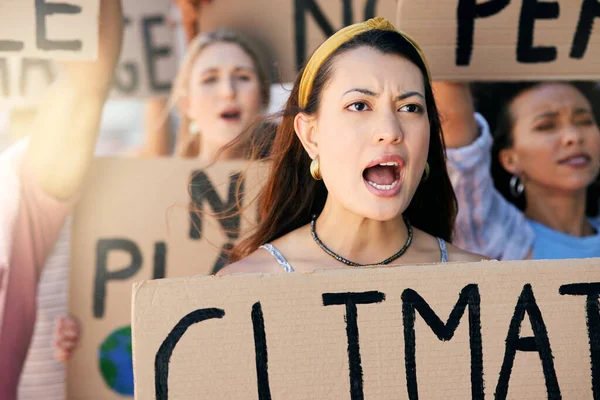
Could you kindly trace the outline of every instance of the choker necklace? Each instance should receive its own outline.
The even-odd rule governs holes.
[[[316,233],[316,220],[317,216],[313,215],[311,222],[311,232],[312,236],[315,241],[323,251],[340,262],[350,266],[361,267],[382,265],[386,265],[402,256],[406,252],[410,246],[412,242],[413,236],[413,231],[411,226],[407,218],[403,216],[403,219],[406,225],[408,232],[408,237],[406,242],[402,248],[398,252],[392,256],[379,263],[371,264],[359,264],[346,259],[337,254],[328,248],[319,238]]]

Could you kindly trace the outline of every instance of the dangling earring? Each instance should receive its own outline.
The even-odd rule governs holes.
[[[427,181],[430,173],[430,167],[427,161],[426,163],[423,177],[422,178],[422,182],[423,182]]]
[[[320,165],[319,156],[317,155],[312,161],[310,165],[310,172],[312,177],[316,180],[322,180],[322,177],[320,169]]]
[[[513,175],[510,180],[510,183],[509,183],[511,195],[516,198],[517,198],[523,194],[524,190],[524,186],[522,182],[518,176],[517,175]]]
[[[189,132],[191,135],[195,135],[199,134],[200,131],[198,126],[196,122],[195,121],[191,121],[189,125]]]

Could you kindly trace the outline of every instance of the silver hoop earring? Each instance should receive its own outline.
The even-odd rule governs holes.
[[[195,121],[191,121],[189,125],[189,132],[191,135],[195,135],[199,134],[200,131],[198,126],[196,122]]]
[[[522,182],[518,176],[517,175],[513,175],[510,180],[510,183],[509,183],[511,195],[516,198],[517,198],[523,194],[524,190],[524,186]]]

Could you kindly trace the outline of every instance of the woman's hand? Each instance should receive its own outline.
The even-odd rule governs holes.
[[[198,33],[198,23],[200,6],[203,4],[208,4],[213,0],[174,0],[181,12],[182,18],[182,23],[186,34],[186,38],[189,43]]]
[[[68,316],[58,319],[55,328],[55,340],[54,344],[55,350],[55,358],[59,361],[65,362],[69,360],[79,343],[81,332],[79,322],[74,317]]]
[[[479,133],[477,123],[474,116],[475,112],[472,94],[468,83],[442,82],[433,82],[433,88],[434,94],[441,120],[446,147],[451,148],[458,148],[466,146],[475,141]]]
[[[120,0],[101,0],[100,5],[98,58],[93,61],[71,61],[57,63],[64,74],[52,85],[38,109],[37,116],[31,128],[31,138],[26,155],[26,159],[40,186],[49,195],[60,200],[69,200],[79,191],[92,159],[98,134],[102,110],[113,84],[116,66],[121,52],[123,33],[123,14]]]

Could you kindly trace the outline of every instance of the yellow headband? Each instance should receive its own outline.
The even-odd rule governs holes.
[[[408,35],[398,30],[388,21],[384,18],[378,17],[366,21],[348,26],[338,31],[324,42],[313,54],[309,60],[305,68],[300,82],[299,93],[299,106],[303,108],[307,106],[308,102],[316,75],[322,65],[331,55],[336,50],[342,45],[358,35],[373,30],[379,30],[397,32],[409,42],[415,49],[424,63],[427,73],[428,80],[431,81],[430,72],[424,54],[416,42]]]

